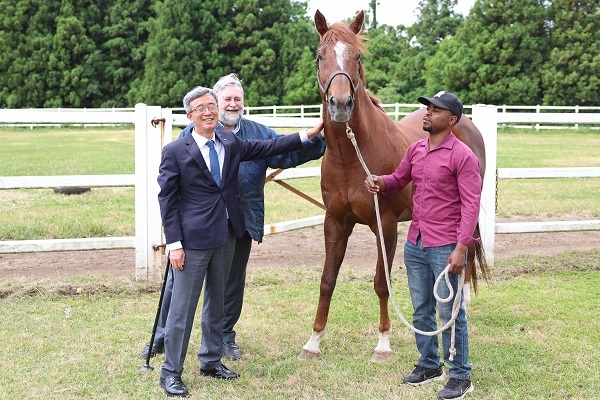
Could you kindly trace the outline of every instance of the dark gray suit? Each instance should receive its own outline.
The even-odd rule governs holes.
[[[165,346],[166,359],[161,372],[162,377],[181,376],[195,314],[204,279],[209,303],[204,312],[209,312],[209,316],[202,325],[202,348],[199,356],[201,369],[212,369],[220,365],[223,341],[223,291],[231,263],[236,236],[240,237],[246,232],[243,211],[238,192],[238,172],[240,162],[285,153],[302,148],[302,143],[298,134],[288,135],[269,140],[244,140],[223,129],[214,135],[224,148],[224,157],[221,188],[216,184],[192,134],[166,145],[163,149],[158,181],[160,187],[159,200],[165,236],[167,243],[181,242],[186,255],[183,271],[173,270],[173,293],[166,325]]]

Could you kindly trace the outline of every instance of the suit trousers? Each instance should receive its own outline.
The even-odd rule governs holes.
[[[236,341],[236,333],[234,328],[241,316],[243,304],[247,265],[251,251],[252,245],[252,239],[247,232],[244,236],[236,239],[234,255],[224,293],[224,314],[223,337],[224,343]],[[172,294],[173,280],[173,272],[171,269],[168,274],[163,297],[163,303],[159,315],[159,319],[156,330],[154,339],[154,343],[158,345],[164,344],[165,328]],[[203,309],[203,316],[208,315],[207,311]],[[206,290],[204,293],[206,299]],[[208,303],[205,299],[205,305]]]
[[[234,327],[241,315],[243,304],[247,265],[251,251],[252,243],[252,239],[247,232],[242,237],[236,239],[235,251],[224,292],[224,310],[223,339],[224,343],[236,341],[236,334]],[[206,299],[207,295],[205,291],[205,309],[206,307]],[[203,310],[203,320],[205,315],[205,310]]]
[[[181,376],[193,325],[194,318],[204,281],[206,296],[209,304],[204,308],[209,314],[202,324],[202,337],[201,350],[199,354],[201,369],[212,369],[221,364],[223,342],[224,290],[232,260],[236,241],[234,230],[229,225],[228,239],[225,245],[215,248],[197,250],[193,249],[185,249],[185,261],[183,271],[173,269],[173,289],[166,322],[164,343],[165,349],[165,360],[161,372],[161,377]]]

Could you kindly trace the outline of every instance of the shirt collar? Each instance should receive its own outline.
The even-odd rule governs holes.
[[[200,148],[205,145],[208,140],[210,140],[203,136],[198,134],[195,130],[195,128],[193,128],[191,134],[192,132],[192,136]],[[212,138],[215,142],[217,141],[216,134],[213,133],[213,138]]]
[[[240,130],[240,126],[241,120],[240,118],[240,122],[237,123],[235,127],[232,131],[232,133],[237,135]],[[217,125],[218,128],[225,130],[225,128],[223,124],[219,121]]]
[[[438,146],[434,149],[433,150],[439,149],[441,148],[452,149],[457,139],[455,135],[451,132],[450,132]],[[428,136],[423,144],[423,145],[429,148],[429,138]]]

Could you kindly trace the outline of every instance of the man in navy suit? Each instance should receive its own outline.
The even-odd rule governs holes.
[[[173,292],[166,324],[165,345],[165,361],[161,370],[160,385],[168,396],[187,396],[188,391],[181,378],[197,305],[204,280],[206,293],[204,312],[209,314],[202,320],[202,342],[200,354],[200,374],[221,379],[236,379],[240,375],[229,370],[221,361],[223,346],[224,288],[232,261],[236,237],[241,237],[245,232],[244,214],[238,189],[238,171],[240,162],[285,153],[302,148],[303,142],[319,134],[322,129],[322,120],[314,127],[309,130],[268,140],[243,140],[226,130],[214,130],[219,120],[217,94],[211,89],[197,86],[185,96],[183,101],[187,117],[195,124],[192,134],[168,144],[163,149],[158,179],[160,190],[158,197],[169,257],[173,270]]]

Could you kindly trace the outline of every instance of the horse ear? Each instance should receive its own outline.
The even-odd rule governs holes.
[[[323,14],[317,9],[314,17],[315,25],[316,29],[322,37],[329,29],[327,22]]]
[[[364,21],[364,11],[360,11],[358,15],[355,18],[353,22],[349,26],[352,31],[356,34],[357,34],[361,31]]]

